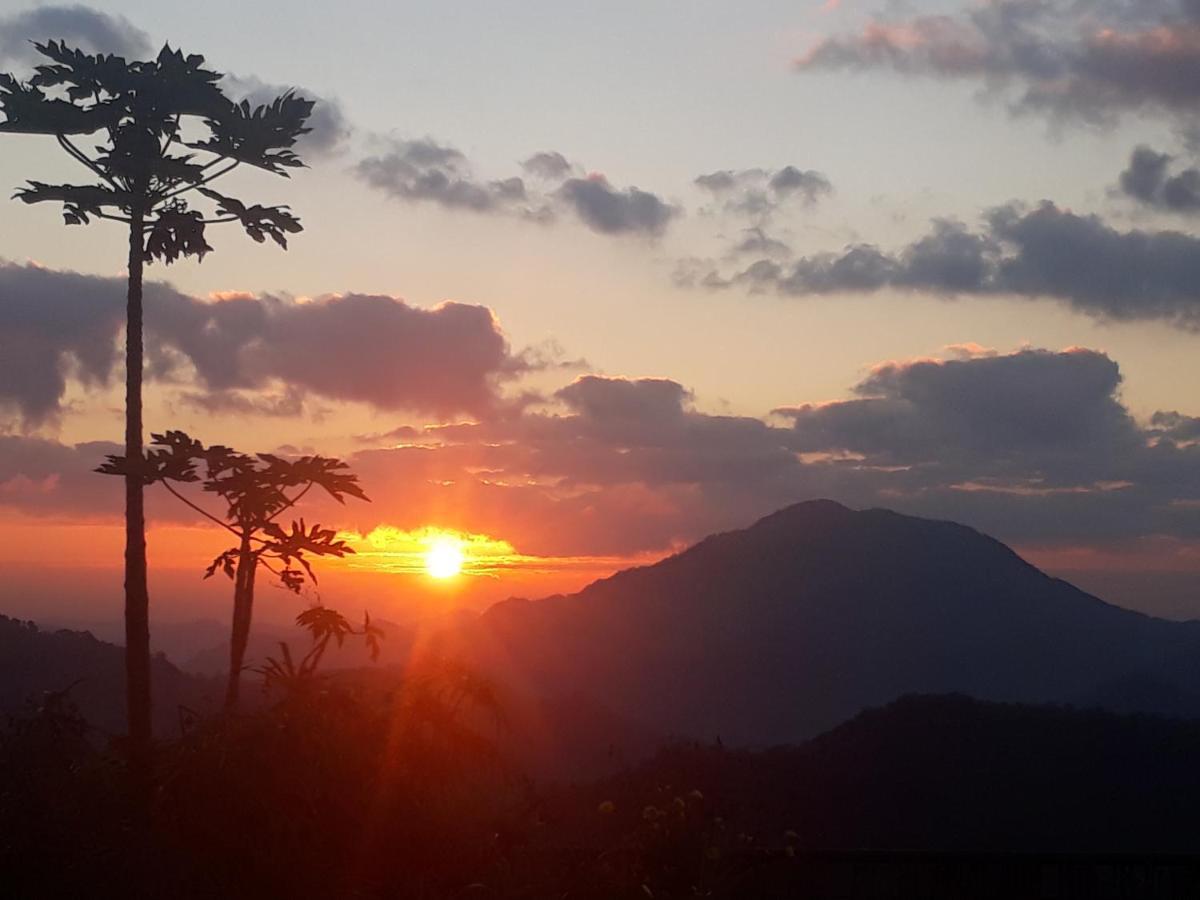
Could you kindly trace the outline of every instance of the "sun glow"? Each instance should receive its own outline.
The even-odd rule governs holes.
[[[449,536],[442,536],[433,540],[424,557],[426,573],[431,577],[437,579],[448,579],[461,573],[465,559],[465,555],[461,541]]]

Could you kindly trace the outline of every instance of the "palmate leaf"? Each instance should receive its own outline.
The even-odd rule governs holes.
[[[44,43],[35,43],[35,49],[53,63],[38,66],[31,84],[38,87],[66,87],[70,98],[74,101],[90,98],[117,97],[135,90],[138,86],[139,63],[130,64],[122,57],[105,54],[89,54],[76,48],[68,47],[65,42],[52,40]]]
[[[211,578],[219,569],[231,580],[235,579],[236,565],[239,553],[238,548],[230,548],[217,556],[205,570],[204,579]]]
[[[295,234],[303,230],[300,220],[291,213],[287,206],[266,207],[259,205],[247,206],[235,198],[229,197],[209,188],[198,188],[199,192],[218,204],[218,216],[234,216],[240,221],[247,234],[257,242],[262,243],[268,236],[282,248],[287,249],[287,240],[284,234]]]
[[[11,75],[0,73],[0,109],[6,118],[0,125],[0,132],[56,135],[89,134],[115,125],[121,117],[121,105],[113,102],[101,102],[85,107],[63,99],[49,97],[35,85],[23,84]]]
[[[195,469],[203,451],[203,446],[180,431],[170,431],[165,434],[152,434],[151,447],[140,468],[145,483],[150,484],[160,481],[170,481],[186,483],[199,481]],[[108,455],[105,463],[95,470],[101,473],[124,476],[131,471],[123,455]]]
[[[209,117],[220,113],[229,102],[218,86],[222,74],[204,68],[205,57],[198,54],[185,54],[167,44],[161,50],[153,64],[144,64],[140,74],[148,77],[149,85],[141,85],[141,93],[151,95],[159,106],[170,109],[170,115],[189,115]]]
[[[228,104],[221,112],[204,120],[212,132],[210,139],[187,145],[193,148],[209,151],[287,177],[287,168],[304,167],[303,163],[291,149],[298,137],[312,130],[304,125],[313,110],[314,102],[297,96],[290,91],[278,97],[271,103],[252,108],[247,100]]]
[[[28,187],[18,189],[13,196],[27,204],[46,202],[59,202],[63,204],[64,218],[68,224],[88,224],[92,215],[101,215],[105,207],[127,211],[133,199],[130,194],[101,185],[51,185],[31,180]]]
[[[335,610],[324,606],[314,606],[300,613],[296,618],[296,624],[309,631],[314,642],[334,638],[340,646],[346,636],[354,634],[354,628],[344,616]]]

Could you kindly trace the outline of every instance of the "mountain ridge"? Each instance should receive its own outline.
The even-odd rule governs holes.
[[[667,725],[670,732],[706,738],[715,734],[748,744],[801,740],[867,707],[904,694],[959,692],[999,701],[1060,703],[1103,696],[1102,685],[1157,681],[1180,690],[1174,713],[1199,713],[1200,622],[1174,623],[1113,605],[1042,572],[1001,542],[959,523],[917,518],[882,509],[856,511],[831,501],[809,501],[784,508],[742,529],[715,534],[655,564],[623,570],[569,595],[496,604],[446,645],[477,660],[486,669],[527,686],[578,691],[643,721]]]

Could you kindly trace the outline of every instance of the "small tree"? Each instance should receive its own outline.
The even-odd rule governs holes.
[[[244,455],[220,445],[207,447],[178,430],[152,436],[152,447],[142,468],[144,484],[160,483],[177,499],[234,535],[238,543],[216,557],[205,572],[206,579],[221,570],[235,583],[226,708],[236,707],[252,617],[257,568],[266,568],[288,589],[298,594],[306,580],[317,581],[306,555],[342,557],[355,552],[333,532],[318,525],[307,526],[304,520],[292,521],[288,530],[274,520],[293,507],[315,486],[342,504],[347,496],[370,502],[356,478],[340,460],[315,455],[288,460],[270,454]],[[227,506],[222,517],[212,513],[183,495],[173,483],[201,483],[203,492],[216,494]],[[127,474],[126,458],[112,455],[99,471],[108,474]],[[202,477],[196,470],[201,464],[205,469]]]
[[[231,102],[218,87],[222,74],[203,68],[204,58],[164,47],[153,61],[129,61],[114,55],[89,55],[55,40],[34,47],[48,60],[27,83],[0,72],[0,132],[53,135],[61,149],[87,169],[93,180],[86,183],[52,185],[32,180],[15,194],[24,203],[60,202],[67,225],[90,224],[92,217],[121,223],[129,233],[126,345],[126,403],[125,458],[142,460],[143,265],[157,259],[169,264],[182,256],[202,257],[212,250],[204,233],[209,224],[238,222],[257,243],[269,238],[286,249],[286,235],[302,231],[300,221],[283,206],[250,205],[205,186],[244,164],[281,175],[303,163],[291,149],[305,127],[314,103],[288,92],[263,107]],[[149,623],[143,485],[138,466],[126,470],[125,622],[128,723],[133,755],[143,768],[151,729]],[[215,215],[190,207],[187,194],[195,192],[215,206]],[[71,138],[98,135],[100,141],[91,156]]]

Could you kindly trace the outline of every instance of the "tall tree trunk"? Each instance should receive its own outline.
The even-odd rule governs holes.
[[[248,530],[243,536],[239,551],[238,564],[236,573],[230,649],[230,664],[225,701],[226,711],[234,709],[238,703],[241,672],[243,668],[251,624],[257,557],[251,548]]]
[[[142,386],[143,370],[143,274],[144,257],[143,212],[135,209],[130,226],[128,276],[126,345],[126,409],[125,456],[128,467],[125,477],[126,512],[125,581],[125,627],[128,730],[132,765],[144,773],[148,769],[151,738],[151,704],[149,624],[144,502],[144,485],[141,469],[143,458]]]

